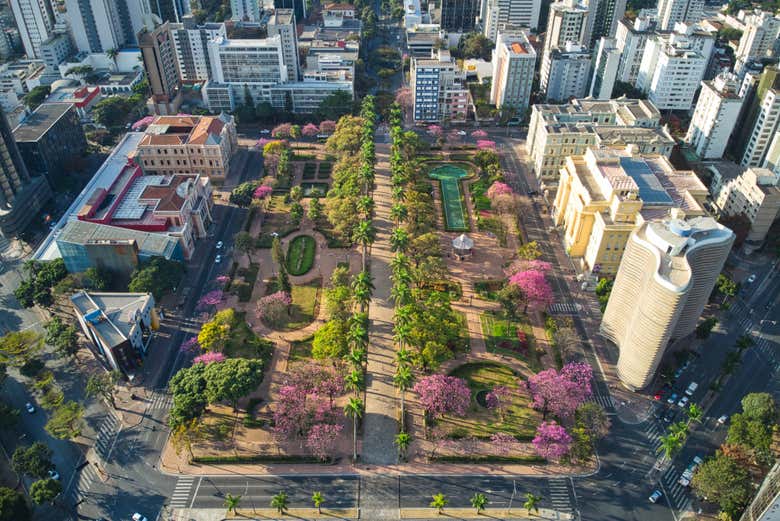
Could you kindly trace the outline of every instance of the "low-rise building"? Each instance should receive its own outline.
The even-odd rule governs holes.
[[[138,144],[136,157],[139,164],[147,174],[167,175],[192,173],[211,178],[224,178],[228,172],[231,158],[237,147],[237,137],[233,116],[223,114],[219,116],[193,116],[189,115],[159,116],[148,126],[143,137]]]
[[[437,58],[413,58],[411,66],[411,80],[413,103],[413,115],[415,123],[438,122],[446,120],[455,122],[465,121],[468,110],[469,99],[470,95],[465,82],[465,72],[460,69],[455,61],[447,50],[439,49]]]
[[[322,9],[322,15],[324,27],[342,27],[345,20],[355,20],[355,7],[353,4],[343,3],[328,3]]]
[[[406,30],[406,41],[409,52],[412,57],[429,58],[434,55],[440,41],[446,37],[439,24],[419,24]]]
[[[723,215],[731,216],[742,215],[750,221],[751,226],[745,244],[747,248],[752,251],[762,245],[770,228],[780,212],[780,175],[765,168],[749,168],[740,175],[724,183],[715,200],[717,206]]]
[[[159,318],[154,308],[155,304],[153,296],[149,293],[103,293],[80,291],[70,298],[82,331],[90,340],[100,358],[114,370],[119,371],[131,378],[140,366],[142,358],[146,356],[154,331],[159,328]]]
[[[729,139],[739,116],[743,102],[738,93],[739,86],[738,79],[734,74],[724,72],[711,81],[703,81],[701,91],[685,140],[695,151],[698,156],[703,159],[713,159],[723,157]]]
[[[694,217],[705,214],[703,203],[708,194],[707,189],[693,171],[677,171],[664,156],[637,154],[635,144],[622,148],[590,148],[582,156],[569,156],[561,173],[553,208],[554,224],[563,227],[563,239],[568,254],[579,261],[581,269],[586,272],[613,274],[617,272],[629,235],[645,221],[668,217],[674,209],[678,216]]]
[[[79,83],[74,80],[65,79],[52,83],[50,96],[46,99],[46,103],[59,103],[72,104],[81,119],[87,118],[90,111],[93,106],[100,98],[100,89],[96,87],[73,85],[71,82]]]
[[[28,170],[34,175],[45,176],[53,187],[61,186],[68,171],[73,165],[73,160],[85,154],[87,142],[75,105],[64,103],[43,103],[18,126],[13,131],[15,141]]]

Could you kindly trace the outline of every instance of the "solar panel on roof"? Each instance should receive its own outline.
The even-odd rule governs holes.
[[[644,161],[638,160],[628,157],[621,157],[619,161],[621,166],[628,176],[632,178],[638,186],[640,199],[645,203],[657,205],[672,205],[673,201],[651,169]]]

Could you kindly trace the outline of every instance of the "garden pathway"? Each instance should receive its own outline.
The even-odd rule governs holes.
[[[394,308],[391,298],[390,263],[393,255],[389,239],[393,226],[390,217],[390,209],[392,205],[390,176],[388,159],[389,147],[385,144],[377,144],[376,186],[373,196],[376,212],[374,223],[377,234],[371,253],[371,272],[375,288],[369,311],[370,323],[366,389],[365,411],[362,456],[364,462],[375,464],[391,464],[396,462],[396,450],[393,442],[398,429],[396,417],[396,392],[393,382],[395,366],[395,350],[392,331]]]

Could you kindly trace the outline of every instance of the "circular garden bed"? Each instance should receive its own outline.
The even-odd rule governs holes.
[[[287,250],[286,265],[288,273],[295,276],[303,275],[309,271],[313,267],[316,250],[316,242],[314,238],[308,235],[301,235],[294,238],[290,243]]]

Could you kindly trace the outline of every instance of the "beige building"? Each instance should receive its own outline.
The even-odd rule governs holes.
[[[664,156],[638,154],[636,145],[623,148],[590,148],[582,156],[569,156],[563,169],[553,205],[553,218],[556,225],[562,227],[565,246],[569,255],[578,259],[583,271],[596,273],[613,274],[617,272],[629,236],[634,229],[646,221],[666,217],[674,210],[679,214],[690,217],[704,215],[703,203],[708,193],[705,186],[692,171],[676,171]]]
[[[666,129],[659,127],[660,114],[650,101],[622,98],[603,101],[587,99],[573,100],[567,104],[559,105],[541,104],[533,105],[526,145],[536,177],[547,187],[556,186],[560,170],[564,165],[568,156],[583,155],[588,148],[595,146],[618,146],[634,143],[638,144],[642,153],[669,155],[675,142]]]
[[[746,240],[746,246],[749,250],[753,250],[761,246],[769,230],[780,211],[780,176],[765,168],[749,168],[740,175],[726,182],[722,187],[716,198],[716,205],[724,215],[732,216],[742,214],[751,222],[751,228]]]
[[[199,174],[214,178],[224,178],[228,171],[231,158],[237,147],[237,137],[233,116],[223,114],[219,116],[199,116],[185,115],[156,117],[146,130],[138,145],[134,158],[143,169],[145,174],[169,175],[178,174]]]
[[[674,215],[669,219],[647,221],[631,234],[612,291],[601,325],[601,333],[620,348],[617,371],[623,384],[631,390],[643,389],[651,383],[668,346],[693,332],[728,255],[734,240],[733,232],[709,217],[699,217],[684,221]]]

